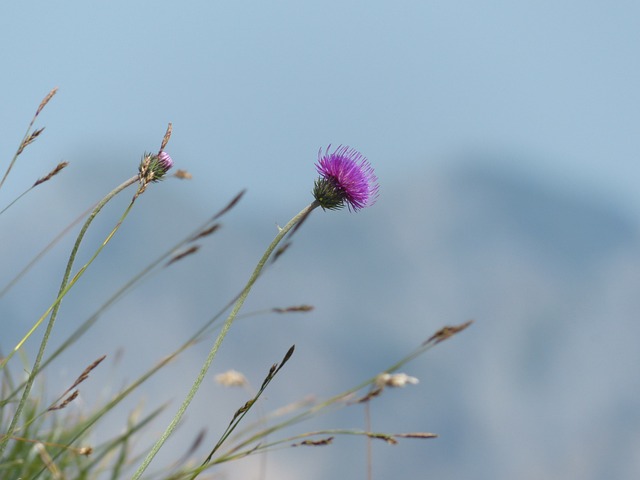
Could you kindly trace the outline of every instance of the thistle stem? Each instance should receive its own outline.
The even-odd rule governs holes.
[[[279,231],[260,259],[222,327],[202,367],[191,388],[170,424],[162,435],[154,445],[142,463],[133,476],[131,480],[138,480],[176,427],[192,401],[201,385],[219,349],[231,326],[236,318],[253,286],[274,250],[289,231],[303,220],[316,208],[321,205],[315,200],[295,216]]]

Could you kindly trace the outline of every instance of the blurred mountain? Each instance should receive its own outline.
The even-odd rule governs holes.
[[[634,340],[640,332],[637,321],[640,250],[637,223],[602,201],[575,190],[565,191],[508,171],[469,165],[415,179],[403,188],[405,194],[383,199],[382,206],[385,228],[378,229],[377,245],[396,253],[379,272],[386,280],[381,282],[375,298],[393,298],[387,314],[395,323],[379,339],[426,337],[425,323],[457,323],[473,317],[477,323],[444,349],[431,352],[422,373],[427,376],[428,406],[416,399],[413,409],[402,407],[402,416],[437,416],[434,427],[443,437],[424,448],[417,471],[440,478],[635,478],[640,472],[633,446],[638,444],[640,415],[633,413],[634,398],[640,398],[640,383],[632,371],[640,362],[640,354]],[[397,467],[390,455],[382,478],[389,478]]]
[[[275,408],[313,393],[326,398],[384,370],[444,325],[476,320],[471,328],[408,365],[403,371],[420,378],[420,384],[384,394],[372,403],[373,428],[378,431],[435,431],[441,437],[428,441],[404,440],[398,446],[374,445],[374,478],[574,479],[637,478],[640,473],[636,452],[640,439],[638,364],[640,248],[637,220],[575,186],[567,189],[510,170],[465,162],[445,170],[416,172],[396,184],[384,184],[378,204],[359,213],[315,211],[294,237],[292,247],[259,281],[244,311],[308,302],[317,308],[307,316],[266,316],[236,322],[211,373],[233,367],[244,372],[255,385],[292,343],[297,345],[296,355],[270,387],[264,408]],[[223,229],[208,240],[198,257],[177,263],[168,274],[154,277],[104,315],[104,319],[58,365],[56,372],[71,379],[100,353],[114,354],[122,347],[125,362],[103,381],[112,387],[84,394],[88,403],[118,385],[121,366],[130,381],[177,345],[240,289],[276,229],[301,208],[255,198],[250,193],[223,220]],[[150,189],[83,286],[79,286],[63,307],[59,337],[94,310],[124,279],[224,205],[227,199],[216,198],[195,188],[196,204],[175,181]],[[365,478],[365,440],[342,438],[329,448],[277,452],[268,457],[267,478]],[[213,439],[245,397],[227,393],[210,382],[201,391],[176,442],[186,448],[196,429],[206,425]],[[176,366],[145,386],[144,396],[159,403],[172,398],[174,407],[190,384],[209,346],[198,345]],[[295,431],[346,426],[363,429],[363,412],[355,406],[342,413],[301,426]],[[222,467],[228,478],[256,478],[257,461]],[[2,318],[29,316],[21,299],[26,290],[17,290],[17,302],[0,304]],[[59,270],[37,278],[37,285],[58,282]],[[164,417],[150,435],[157,434],[169,417]]]
[[[578,478],[582,479],[635,478],[640,472],[633,446],[638,444],[640,416],[633,407],[640,395],[640,382],[634,372],[640,362],[637,288],[640,280],[640,246],[637,222],[601,200],[573,187],[566,190],[508,171],[469,164],[413,177],[404,185],[387,186],[379,203],[363,218],[348,216],[310,221],[306,233],[312,238],[330,238],[329,245],[321,243],[312,247],[318,253],[310,270],[320,293],[321,321],[326,329],[313,339],[331,347],[331,364],[337,376],[347,367],[364,376],[383,368],[443,325],[476,319],[474,326],[416,363],[409,372],[423,379],[415,394],[405,390],[381,406],[373,425],[394,431],[400,423],[407,430],[435,430],[442,437],[427,445],[404,445],[413,455],[379,445],[375,470],[379,478],[429,476],[437,478]],[[360,461],[345,476],[344,466],[354,463],[346,456],[331,473],[317,478],[355,477],[363,470]],[[334,301],[328,305],[322,301],[325,294]]]

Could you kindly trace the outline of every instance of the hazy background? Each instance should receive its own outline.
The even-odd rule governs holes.
[[[375,446],[374,477],[608,479],[640,476],[640,391],[637,311],[640,268],[638,163],[640,4],[633,2],[183,2],[114,2],[37,2],[0,5],[0,163],[8,164],[40,99],[55,85],[61,89],[37,122],[47,130],[23,155],[0,193],[0,209],[62,159],[72,163],[67,170],[0,217],[1,286],[66,224],[123,180],[134,174],[143,151],[157,151],[168,121],[175,127],[168,149],[177,165],[195,175],[191,182],[168,181],[149,189],[108,249],[62,306],[57,342],[142,266],[224,205],[239,189],[249,189],[241,204],[224,219],[224,229],[208,241],[199,255],[152,279],[108,312],[84,340],[58,361],[50,374],[50,390],[65,385],[102,353],[114,359],[122,348],[122,362],[97,371],[81,392],[88,407],[159,360],[239,290],[276,229],[309,202],[318,148],[348,143],[368,156],[381,182],[379,203],[357,214],[315,212],[296,237],[292,248],[258,284],[246,310],[303,303],[316,305],[314,313],[296,317],[268,316],[236,324],[210,374],[230,368],[242,370],[257,387],[270,366],[295,342],[297,355],[270,388],[265,408],[273,409],[311,393],[328,397],[387,367],[443,325],[475,319],[474,327],[402,369],[422,382],[405,390],[388,392],[371,405],[375,430],[438,432],[439,440]],[[74,233],[0,303],[0,347],[8,351],[54,299]],[[267,479],[365,478],[365,441],[348,437],[327,448],[287,450],[268,456]],[[209,378],[177,439],[167,447],[167,459],[182,453],[199,427],[207,426],[212,443],[246,395],[221,389]],[[209,347],[203,344],[145,388],[126,408],[144,399],[148,411],[171,398],[171,414],[188,388]],[[83,261],[110,230],[130,197],[126,193],[88,234]],[[363,427],[362,411],[356,409],[298,428]],[[255,460],[222,467],[225,478],[259,478]],[[115,432],[127,421],[125,407],[108,420]],[[155,423],[150,436],[164,429],[168,416]]]

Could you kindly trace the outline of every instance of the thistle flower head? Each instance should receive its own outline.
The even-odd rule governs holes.
[[[166,173],[173,165],[173,161],[169,155],[165,151],[160,151],[157,155],[153,154],[145,153],[141,162],[139,169],[141,179],[143,179],[145,183],[158,181],[163,178]]]
[[[349,210],[356,211],[374,204],[377,198],[379,187],[373,169],[366,158],[359,152],[347,146],[340,146],[333,153],[329,153],[330,146],[323,152],[320,148],[316,168],[320,176],[314,184],[313,195],[322,208],[331,210],[340,209],[346,204]]]

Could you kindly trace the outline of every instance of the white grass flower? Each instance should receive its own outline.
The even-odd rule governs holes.
[[[379,375],[376,380],[376,384],[380,389],[386,386],[391,387],[403,387],[409,384],[416,384],[420,381],[415,377],[410,376],[404,373],[389,374],[385,372]]]
[[[245,376],[241,373],[232,369],[217,375],[213,378],[217,383],[223,386],[230,387],[241,387],[248,386],[248,382]]]

